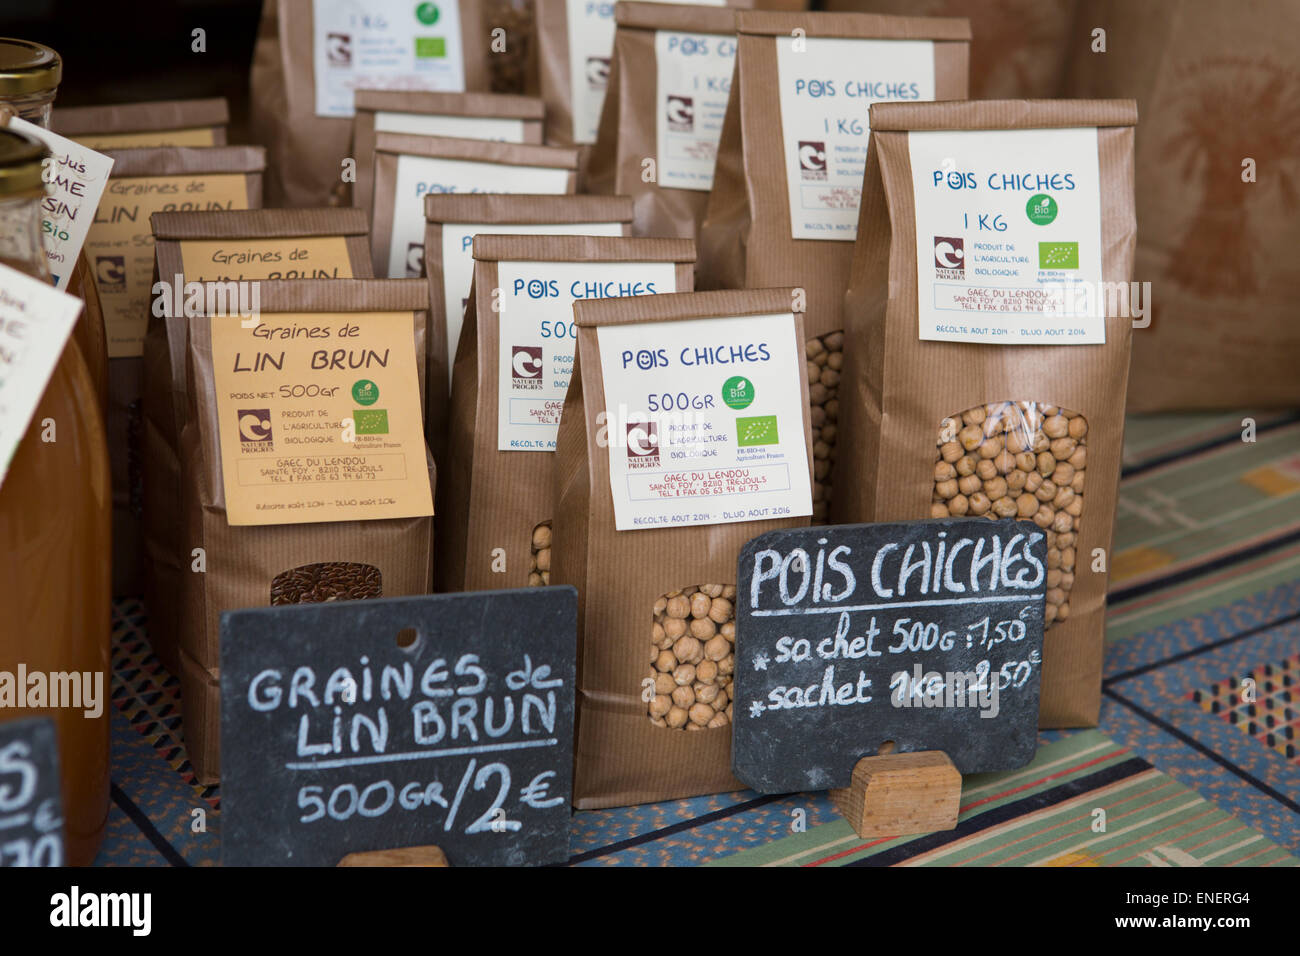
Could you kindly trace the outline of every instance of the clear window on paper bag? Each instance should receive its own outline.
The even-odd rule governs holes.
[[[731,721],[733,680],[735,665],[735,585],[708,584],[675,590],[658,598],[654,605],[650,648],[650,676],[643,681],[643,699],[647,702],[650,721],[656,726],[674,730],[699,731],[727,726]]]
[[[383,596],[381,571],[371,564],[348,562],[323,562],[303,565],[280,573],[272,580],[270,602],[272,606],[376,598]]]

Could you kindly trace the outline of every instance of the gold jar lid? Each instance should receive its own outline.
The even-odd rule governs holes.
[[[0,129],[0,199],[16,198],[22,196],[40,196],[45,192],[42,177],[43,161],[49,154],[44,144],[29,136],[7,129]]]
[[[0,97],[16,97],[56,89],[61,79],[62,62],[56,51],[39,43],[18,39],[0,37]]]

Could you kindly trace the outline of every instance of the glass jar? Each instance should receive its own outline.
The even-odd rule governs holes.
[[[49,47],[32,41],[0,37],[0,105],[8,106],[16,111],[19,117],[44,128],[49,128],[51,109],[61,77],[61,57]]]
[[[93,383],[74,335],[64,349],[0,487],[0,576],[5,601],[0,619],[0,671],[47,674],[47,686],[56,687],[52,674],[79,674],[84,691],[80,701],[45,701],[66,705],[41,708],[17,707],[0,711],[0,720],[47,714],[55,721],[59,743],[67,863],[90,864],[102,838],[109,807],[110,611],[110,489],[106,438]],[[40,238],[41,164],[48,152],[34,139],[0,129],[0,262],[47,282],[50,274]]]
[[[51,109],[61,77],[61,58],[56,51],[39,43],[0,37],[0,113],[7,108],[21,118],[45,129],[49,129]],[[95,385],[102,407],[107,408],[108,362],[106,334],[102,307],[84,250],[75,263],[66,290],[82,299],[84,305],[75,333]]]

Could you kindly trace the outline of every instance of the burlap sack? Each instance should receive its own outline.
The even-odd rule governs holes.
[[[586,16],[582,23],[569,24],[569,0],[535,0],[536,36],[538,71],[528,90],[542,96],[546,106],[546,143],[553,145],[579,145],[595,143],[595,126],[600,117],[600,103],[608,84],[614,32],[614,4],[590,4],[583,7]],[[573,79],[574,74],[580,76],[592,98],[593,114],[580,109],[575,123]],[[570,62],[571,37],[584,37],[583,49],[576,56],[583,56],[583,62]],[[727,0],[726,6],[737,8],[754,6],[753,0]]]
[[[374,154],[376,133],[386,132],[531,144],[542,144],[543,103],[538,98],[487,93],[453,93],[365,90],[358,89],[354,96],[356,111],[353,123],[352,157],[358,157],[357,176],[352,192],[352,204],[368,212],[373,205],[373,164],[370,158]]]
[[[268,204],[275,206],[325,206],[342,182],[342,162],[348,157],[353,115],[347,107],[338,115],[317,115],[314,0],[265,0],[251,67],[251,129],[253,140],[267,147],[270,159],[267,186]],[[481,0],[443,0],[441,23],[447,23],[446,9],[459,9],[460,37],[442,36],[446,49],[458,44],[463,60],[463,76],[442,87],[417,73],[362,77],[364,87],[404,89],[440,89],[451,92],[486,91],[489,83],[487,63],[490,39],[482,19]],[[355,37],[341,29],[329,31],[329,40],[320,57],[330,70],[351,71]],[[418,15],[423,6],[411,3],[410,44],[424,37],[441,35],[436,24],[424,25]],[[345,18],[362,11],[355,4],[339,3],[337,8]]]
[[[179,274],[183,281],[250,280],[289,278],[371,278],[367,218],[359,209],[259,210],[222,212],[165,212],[152,215],[155,243],[155,280],[174,285]],[[149,636],[156,655],[172,673],[179,673],[179,620],[184,577],[191,573],[192,550],[203,542],[182,540],[178,517],[182,512],[182,480],[180,472],[180,434],[189,405],[186,389],[187,320],[181,316],[164,317],[151,314],[144,344],[142,385],[143,569],[145,601],[149,614]],[[195,261],[201,243],[207,256]]]
[[[572,149],[381,132],[376,137],[372,163],[375,186],[372,219],[372,254],[376,276],[424,277],[422,203],[426,195],[448,193],[574,193],[577,187],[578,152]],[[398,194],[402,162],[422,159],[438,161],[434,180],[419,174],[409,193]],[[400,234],[398,256],[393,256],[395,229]]]
[[[472,234],[531,234],[630,235],[632,203],[626,196],[476,195],[434,195],[425,197],[425,263],[430,292],[430,314],[427,362],[429,389],[425,418],[429,441],[437,460],[441,461],[446,439],[446,398],[450,388],[450,364],[454,357],[470,289],[468,280],[458,287],[463,270],[473,279]],[[447,247],[445,239],[458,239],[455,249]],[[448,280],[458,283],[456,288],[448,289]],[[465,263],[449,261],[453,255]],[[466,271],[456,267],[461,264],[469,266]]]
[[[805,331],[811,339],[841,328],[841,299],[852,254],[852,241],[793,239],[786,175],[786,153],[778,91],[777,42],[789,43],[792,31],[803,28],[807,38],[930,40],[934,42],[934,87],[937,100],[966,99],[970,31],[966,20],[894,17],[859,14],[786,14],[741,11],[736,18],[739,37],[735,74],[718,154],[714,184],[700,233],[700,283],[703,288],[736,288],[788,284],[806,291]],[[865,99],[852,114],[866,122]]]
[[[539,584],[529,576],[548,569],[534,566],[534,531],[552,520],[554,452],[547,450],[499,450],[500,318],[499,297],[488,291],[497,289],[502,262],[672,264],[676,290],[689,291],[693,286],[694,244],[687,240],[589,237],[483,235],[474,240],[475,276],[455,361],[450,412],[449,447],[439,503],[437,568],[440,591],[483,590]],[[559,306],[554,319],[568,327],[573,320],[570,309]]]
[[[64,108],[58,107],[52,111],[51,124],[54,131],[96,150],[175,146],[226,146],[229,117],[227,102],[224,98],[213,98]]]
[[[210,328],[206,317],[191,320],[188,344],[189,414],[182,433],[185,539],[203,542],[207,571],[185,575],[185,591],[180,633],[182,703],[186,746],[198,780],[210,784],[219,777],[219,622],[222,611],[283,603],[275,594],[286,572],[322,570],[322,583],[307,599],[353,599],[428,593],[431,581],[432,517],[236,527],[229,524],[220,451]],[[278,312],[314,312],[323,315],[376,311],[409,311],[413,314],[415,364],[423,364],[427,290],[423,282],[356,279],[271,281],[260,283],[261,322],[266,323]],[[353,585],[357,565],[374,574]],[[430,483],[435,481],[434,463],[425,451]],[[286,603],[302,603],[289,594]]]
[[[1070,545],[1077,556],[1077,573],[1068,592],[1069,617],[1051,624],[1044,644],[1040,720],[1042,727],[1095,725],[1098,716],[1104,633],[1105,596],[1122,452],[1124,408],[1132,319],[1108,314],[1103,345],[1031,345],[933,341],[919,339],[916,223],[908,135],[911,130],[1000,130],[1096,128],[1100,182],[1102,281],[1126,284],[1132,275],[1136,230],[1133,202],[1133,151],[1136,111],[1132,101],[1105,101],[978,101],[938,104],[878,104],[872,107],[871,146],[845,310],[846,337],[840,448],[832,517],[838,524],[927,518],[936,499],[936,446],[954,440],[952,429],[972,423],[956,417],[989,403],[1034,402],[1040,418],[1045,405],[1080,414],[1086,422],[1086,485],[1077,491],[1084,504]],[[976,506],[972,497],[968,514],[982,513]]]
[[[109,365],[107,424],[113,480],[114,516],[114,595],[142,594],[141,561],[143,546],[141,532],[142,501],[140,396],[142,367],[140,356],[129,354],[140,346],[115,345],[124,321],[134,323],[147,319],[152,294],[142,279],[152,276],[153,238],[148,219],[150,209],[162,207],[156,196],[149,207],[132,201],[132,196],[114,194],[114,185],[129,180],[171,176],[181,191],[175,201],[205,207],[198,193],[183,194],[189,183],[211,175],[239,174],[244,180],[239,196],[219,201],[233,208],[256,208],[261,205],[264,150],[249,146],[135,148],[105,151],[114,159],[113,173],[84,247],[92,266],[108,335]],[[104,239],[101,229],[116,230],[118,223],[130,223],[134,231],[127,246],[119,245],[121,238]],[[151,262],[145,269],[134,268],[137,255]]]
[[[1153,2],[1130,4],[1099,0],[1082,5],[1073,38],[1066,96],[1135,96],[1144,122],[1136,159],[1139,237],[1134,279],[1150,283],[1149,327],[1135,328],[1128,398],[1130,411],[1300,405],[1300,335],[1295,292],[1300,283],[1300,221],[1297,217],[1295,145],[1300,133],[1300,77],[1295,68],[1294,38],[1300,25],[1300,2]],[[1092,29],[1105,29],[1106,52],[1093,52]]]
[[[610,443],[600,432],[619,412],[605,408],[604,382],[597,340],[598,327],[619,324],[790,312],[793,289],[766,289],[642,297],[626,301],[583,301],[575,304],[579,360],[565,403],[555,465],[556,494],[552,583],[576,585],[579,594],[578,727],[575,751],[574,805],[586,809],[646,803],[744,788],[730,773],[730,724],[690,734],[651,724],[644,695],[655,603],[677,589],[710,584],[734,585],[739,552],[748,539],[770,530],[806,525],[806,517],[630,531],[616,531],[609,467]],[[802,316],[794,313],[795,349],[803,343]],[[806,371],[799,371],[801,393],[807,389]],[[806,439],[811,427],[805,410],[803,426]]]
[[[970,20],[972,37],[970,56],[970,97],[974,99],[1046,98],[1060,96],[1067,63],[1065,52],[1070,41],[1075,9],[1089,10],[1093,4],[1076,0],[824,0],[824,9],[835,12],[857,12],[913,16],[966,17]],[[1093,24],[1088,23],[1078,36],[1087,38]]]
[[[616,8],[616,28],[608,94],[605,98],[597,140],[590,152],[583,189],[588,192],[631,196],[635,202],[635,236],[672,236],[695,239],[707,206],[711,179],[700,180],[683,189],[681,173],[669,183],[671,159],[659,141],[660,115],[670,108],[668,97],[690,111],[679,124],[692,138],[692,150],[702,150],[710,144],[708,130],[718,127],[711,144],[715,147],[725,106],[714,115],[705,98],[725,104],[730,83],[730,66],[718,78],[717,90],[660,89],[657,33],[689,34],[693,54],[697,43],[707,44],[709,54],[729,49],[734,59],[735,17],[733,9],[670,4],[620,2]],[[656,164],[655,174],[647,178],[645,162],[648,158]],[[713,155],[704,159],[711,173]],[[690,103],[681,98],[690,93]]]

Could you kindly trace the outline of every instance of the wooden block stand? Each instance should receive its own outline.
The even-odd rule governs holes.
[[[450,866],[443,851],[437,846],[418,846],[388,850],[351,853],[344,857],[336,866],[342,867],[446,867]]]
[[[864,837],[891,836],[948,830],[956,828],[961,796],[962,777],[942,750],[915,753],[891,754],[864,757],[855,766],[850,787],[830,790],[830,795],[838,810],[849,822],[858,835]]]

